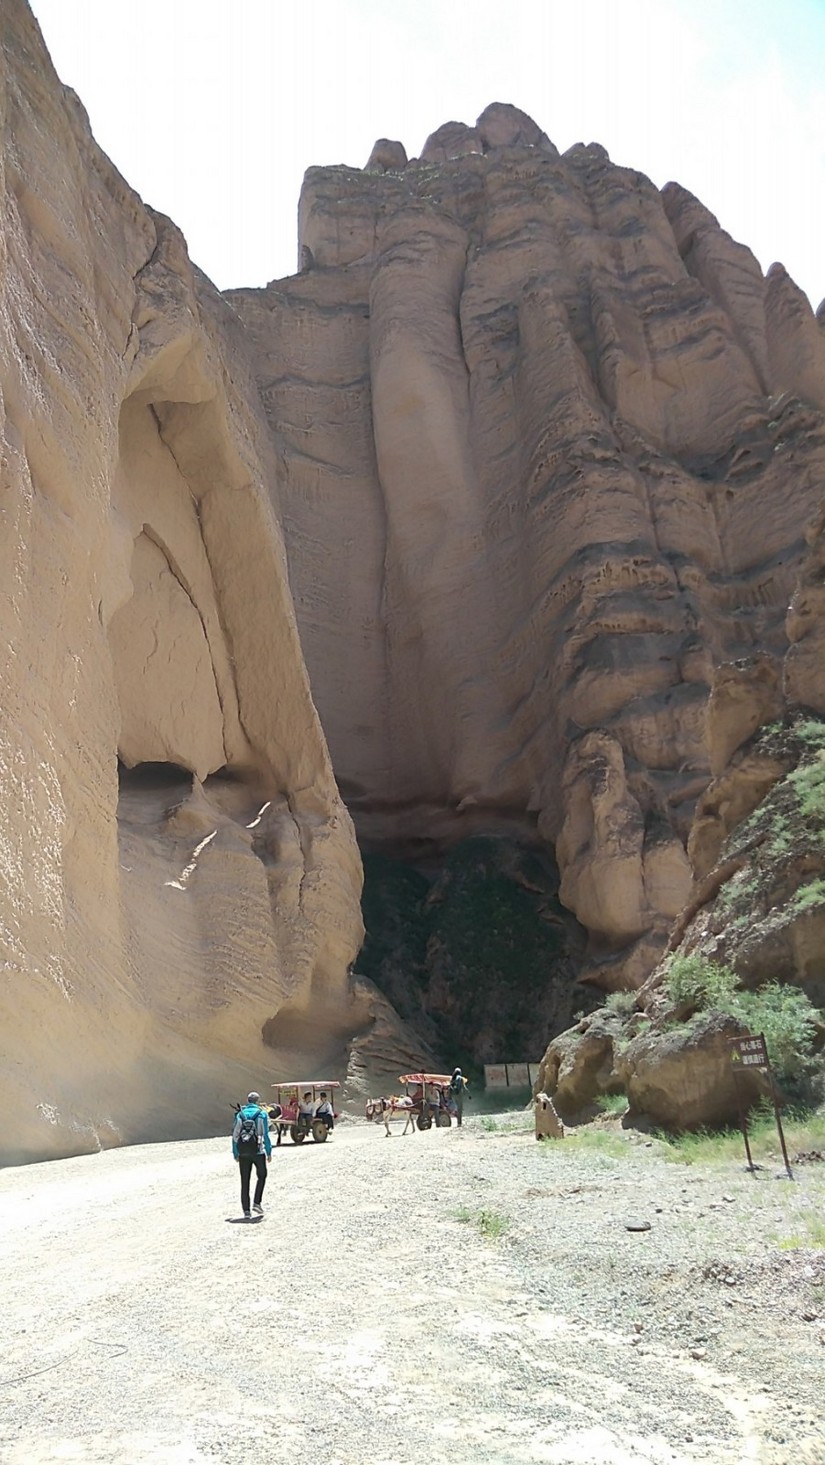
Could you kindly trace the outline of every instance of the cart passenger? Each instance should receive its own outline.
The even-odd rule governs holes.
[[[303,1119],[310,1120],[315,1116],[315,1106],[311,1091],[306,1091],[298,1102],[298,1117]]]
[[[318,1105],[316,1111],[316,1117],[322,1119],[327,1125],[330,1131],[334,1128],[334,1112],[332,1104],[327,1096],[325,1091],[321,1091]]]

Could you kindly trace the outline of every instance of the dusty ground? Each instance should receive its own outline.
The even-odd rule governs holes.
[[[90,1465],[191,1465],[201,1462],[286,1462],[290,1465],[536,1465],[683,1465],[699,1461],[723,1465],[825,1465],[821,1388],[825,1372],[825,1250],[798,1248],[823,1216],[824,1165],[804,1165],[793,1187],[770,1170],[752,1178],[732,1164],[711,1170],[670,1165],[643,1143],[619,1160],[571,1144],[538,1146],[528,1134],[489,1133],[475,1117],[461,1130],[387,1139],[379,1129],[343,1125],[327,1147],[284,1147],[274,1155],[264,1221],[239,1222],[236,1171],[224,1140],[136,1148],[0,1173],[2,1361],[0,1365],[0,1459],[7,1465],[70,1461]],[[648,1221],[652,1229],[633,1233],[626,1224]]]

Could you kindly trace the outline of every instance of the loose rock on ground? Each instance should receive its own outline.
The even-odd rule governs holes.
[[[819,1385],[825,1369],[825,1253],[797,1245],[823,1198],[822,1172],[810,1164],[792,1187],[768,1172],[754,1178],[733,1165],[704,1169],[666,1164],[656,1146],[631,1145],[620,1158],[571,1143],[537,1145],[518,1115],[514,1132],[490,1131],[475,1117],[461,1129],[388,1139],[378,1129],[342,1124],[327,1146],[284,1147],[274,1153],[263,1222],[241,1221],[236,1171],[225,1139],[122,1150],[0,1173],[0,1220],[3,1236],[0,1458],[9,1465],[70,1461],[92,1465],[192,1465],[280,1460],[299,1465],[530,1465],[822,1464],[825,1454]],[[644,1234],[626,1229],[642,1219],[651,1224]]]

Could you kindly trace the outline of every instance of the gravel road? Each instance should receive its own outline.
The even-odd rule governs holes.
[[[823,1213],[825,1165],[804,1165],[794,1186],[767,1171],[754,1178],[733,1165],[704,1169],[669,1164],[642,1143],[618,1160],[571,1143],[538,1145],[527,1132],[491,1133],[475,1117],[461,1129],[386,1139],[382,1129],[342,1123],[329,1145],[275,1150],[262,1222],[240,1220],[236,1173],[226,1139],[127,1149],[0,1173],[2,1359],[0,1363],[0,1458],[4,1465],[199,1465],[204,1462],[304,1465],[557,1465],[825,1465],[822,1383],[825,1376],[825,1250],[795,1245]]]

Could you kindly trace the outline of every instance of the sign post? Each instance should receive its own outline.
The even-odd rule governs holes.
[[[730,1039],[731,1056],[737,1099],[749,1170],[755,1171],[750,1149],[746,1111],[742,1102],[739,1075],[746,1069],[755,1069],[767,1073],[772,1097],[778,1134],[787,1175],[789,1179],[793,1179],[783,1130],[776,1086],[773,1075],[764,1034],[755,1035],[751,1034]]]

